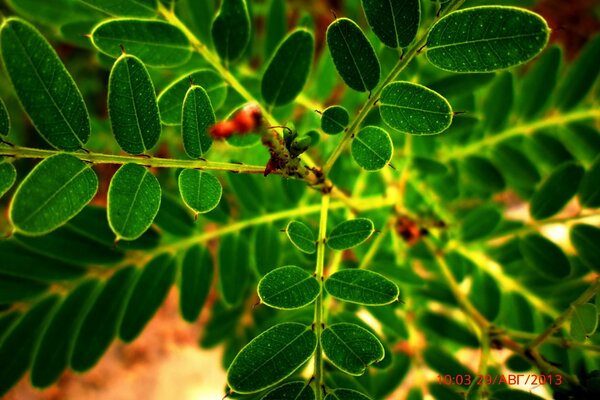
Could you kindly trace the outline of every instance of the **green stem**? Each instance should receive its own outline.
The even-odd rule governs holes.
[[[488,330],[483,330],[481,340],[482,346],[478,371],[478,376],[486,376],[488,370],[488,366],[490,353],[490,338]],[[486,384],[485,379],[479,384],[477,380],[474,380],[465,393],[463,398],[467,399],[472,398],[472,394],[476,393],[479,391],[486,392]],[[485,398],[485,396],[481,396],[481,398]]]
[[[566,349],[577,348],[596,352],[600,353],[600,345],[590,344],[567,339],[563,337],[557,337],[553,336],[551,337],[547,337],[544,342],[554,344],[562,347]],[[530,341],[535,339],[540,335],[530,332],[526,332],[510,330],[504,330],[504,333],[514,339],[520,339]]]
[[[95,164],[119,164],[132,163],[151,167],[164,168],[191,168],[203,170],[222,171],[226,171],[240,173],[264,173],[264,166],[259,166],[199,160],[168,159],[157,157],[146,157],[130,155],[114,155],[82,151],[68,153],[84,161]],[[60,153],[64,153],[64,151],[58,150],[47,150],[15,146],[11,147],[0,146],[0,156],[9,156],[19,158],[25,158],[44,159]]]
[[[324,385],[323,366],[323,355],[321,343],[321,334],[325,323],[323,301],[324,296],[323,279],[325,252],[325,245],[328,213],[330,200],[330,194],[324,193],[322,197],[319,229],[317,241],[317,259],[315,271],[315,276],[320,285],[320,292],[315,302],[314,319],[314,330],[317,337],[317,345],[314,360],[314,370],[315,390],[317,395],[316,400],[323,400]]]
[[[347,145],[356,134],[361,124],[367,115],[378,100],[384,87],[396,79],[396,78],[420,51],[427,43],[428,30],[411,46],[408,49],[397,63],[383,82],[371,94],[369,99],[352,122],[341,140],[331,154],[323,167],[323,171],[325,175],[330,171],[336,161],[344,150]],[[441,16],[445,15],[457,9],[463,4],[465,0],[452,0],[440,15]]]

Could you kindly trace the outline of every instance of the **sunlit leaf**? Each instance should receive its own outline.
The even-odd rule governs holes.
[[[31,381],[33,386],[42,388],[47,387],[58,380],[63,370],[67,368],[70,354],[77,330],[99,284],[97,279],[88,279],[79,284],[62,302],[52,317],[41,338],[31,369]]]
[[[219,286],[222,299],[227,305],[232,306],[238,305],[245,297],[250,275],[250,263],[249,244],[245,237],[233,234],[229,234],[222,237],[219,249],[218,258]]]
[[[90,166],[72,155],[61,153],[48,158],[39,163],[22,182],[15,192],[10,211],[10,218],[17,231],[27,235],[37,236],[50,232],[62,225],[81,211],[86,204],[95,196],[98,186],[98,178]]]
[[[362,0],[363,8],[369,24],[379,39],[387,46],[394,48],[408,46],[414,39],[418,31],[421,13],[419,0],[392,0],[388,1],[374,0]]]
[[[366,270],[358,269],[346,269],[337,272],[330,276],[325,282],[325,288],[330,295],[337,298],[348,302],[366,305],[383,305],[391,303],[398,300],[399,292],[398,286],[393,282],[378,273]]]
[[[589,268],[595,271],[600,271],[600,228],[591,225],[583,224],[579,224],[572,227],[570,233],[570,241],[575,248],[579,257]]]
[[[158,0],[79,0],[91,6],[114,16],[133,17],[152,17],[156,15],[158,6]]]
[[[329,326],[322,332],[321,341],[324,353],[331,362],[339,369],[351,375],[362,375],[371,364],[381,361],[384,357],[384,350],[382,345],[377,337],[367,330],[357,325],[349,323],[338,323]]]
[[[303,29],[297,29],[286,37],[276,50],[275,54],[270,60],[261,81],[261,92],[264,100],[271,106],[282,106],[288,104],[294,100],[302,90],[307,80],[312,64],[315,44],[313,34]]]
[[[380,77],[380,64],[372,46],[358,25],[352,20],[345,18],[339,18],[329,25],[326,36],[329,50],[338,73],[349,87],[360,92],[370,91],[378,84]]]
[[[90,134],[90,125],[88,113],[80,91],[54,50],[41,34],[30,24],[18,18],[9,18],[3,22],[0,32],[0,46],[5,68],[21,104],[39,133],[47,142],[58,149],[71,151],[82,147],[87,141]]]
[[[91,34],[92,43],[103,53],[116,58],[122,54],[122,46],[127,53],[136,56],[147,66],[164,67],[172,67],[185,63],[191,56],[191,48],[188,40],[184,33],[176,27],[166,22],[155,20],[121,19],[111,19],[101,23],[95,27]]]
[[[15,168],[11,163],[7,162],[3,162],[0,159],[0,199],[13,185],[17,177],[17,172]]]
[[[391,127],[402,132],[417,135],[430,135],[440,133],[449,127],[452,122],[453,112],[451,106],[445,98],[424,86],[408,82],[394,82],[385,86],[382,92],[380,100],[380,113],[383,121]]]
[[[258,294],[262,303],[274,308],[281,309],[295,309],[303,307],[313,302],[320,293],[320,285],[314,276],[303,269],[299,267],[290,265],[278,268],[265,275],[260,281],[258,285]]]
[[[305,382],[301,381],[294,381],[282,385],[271,391],[261,398],[261,400],[315,400],[315,393],[311,385]]]
[[[183,138],[184,149],[190,158],[198,158],[203,156],[210,148],[212,144],[212,139],[207,130],[211,126],[217,121],[209,98],[207,93],[202,87],[194,85],[190,87],[185,96],[183,104],[182,119],[182,125],[181,129]]]
[[[191,72],[181,77],[172,83],[163,90],[158,97],[158,104],[160,112],[161,121],[165,124],[170,125],[179,125],[182,121],[182,107],[186,95],[191,85],[196,85],[202,87],[208,95],[213,109],[218,109],[224,104],[227,94],[227,86],[220,75],[213,70],[207,69],[200,69]]]
[[[294,246],[301,251],[308,254],[313,254],[316,250],[316,239],[312,230],[305,224],[301,222],[297,221],[290,221],[286,228],[286,234]]]
[[[352,156],[359,166],[368,171],[373,171],[378,170],[386,166],[391,161],[393,149],[393,144],[389,135],[384,129],[374,126],[368,126],[361,129],[360,131],[352,141],[351,146],[351,152]]]
[[[267,330],[255,338],[238,353],[227,372],[227,384],[237,393],[250,393],[257,392],[275,385],[290,375],[303,365],[312,355],[315,350],[317,339],[315,333],[307,326],[297,323],[281,323]]]
[[[367,240],[375,231],[373,223],[370,219],[362,218],[357,218],[340,223],[331,231],[327,237],[327,245],[334,250],[345,250],[357,246]]]
[[[189,322],[194,322],[198,317],[203,307],[208,295],[213,279],[213,262],[210,252],[206,248],[196,245],[189,248],[185,254],[181,265],[180,282],[180,309],[182,317]]]
[[[569,260],[560,247],[553,242],[539,234],[531,234],[519,240],[519,248],[528,264],[535,269],[541,274],[551,279],[560,280],[569,276],[571,272],[571,266]]]
[[[335,105],[326,108],[322,113],[321,118],[321,128],[325,133],[330,134],[337,134],[341,132],[346,128],[349,123],[350,119],[348,112],[345,108],[340,106]]]
[[[246,0],[223,0],[218,13],[212,24],[211,32],[214,45],[220,58],[226,62],[231,62],[235,61],[241,56],[248,45],[250,40],[251,24]]]
[[[90,308],[86,313],[77,334],[70,357],[70,365],[73,370],[83,372],[93,367],[108,348],[115,337],[132,287],[137,277],[137,269],[133,267],[126,267],[116,272],[102,287]]]
[[[519,8],[495,6],[474,7],[452,12],[439,20],[430,29],[427,40],[427,57],[430,62],[439,68],[455,72],[487,72],[506,68],[525,63],[534,57],[545,47],[548,40],[550,30],[546,22],[541,16],[525,9]]]
[[[178,178],[178,184],[180,193],[184,203],[196,213],[205,213],[214,209],[218,204],[221,199],[222,191],[222,187],[218,179],[209,173],[193,169],[185,169],[180,174]]]
[[[581,180],[584,174],[584,168],[575,163],[570,162],[563,164],[555,169],[541,184],[532,197],[530,203],[530,212],[532,217],[537,220],[550,217],[559,212],[577,192]]]
[[[124,164],[115,174],[111,181],[108,192],[108,203],[107,210],[110,227],[117,236],[117,239],[133,240],[139,238],[151,225],[159,209],[161,200],[161,189],[158,181],[147,168],[136,164]]]

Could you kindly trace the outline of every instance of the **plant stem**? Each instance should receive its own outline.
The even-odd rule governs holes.
[[[562,347],[567,349],[574,348],[579,348],[584,350],[588,350],[600,353],[600,345],[590,344],[567,339],[563,337],[556,337],[548,337],[545,339],[545,343],[551,343]],[[530,341],[535,339],[540,335],[530,332],[526,332],[510,330],[504,330],[503,332],[514,339],[521,339]]]
[[[594,283],[561,314],[548,328],[534,339],[529,345],[529,349],[534,350],[542,344],[562,327],[562,325],[570,319],[577,306],[585,304],[599,292],[600,292],[600,279],[596,279]]]
[[[320,292],[315,302],[314,319],[314,330],[317,337],[317,344],[314,359],[314,371],[316,398],[318,400],[322,400],[324,391],[323,360],[323,356],[321,342],[321,334],[325,323],[323,303],[324,294],[323,283],[323,277],[325,253],[325,245],[327,224],[327,220],[330,198],[329,193],[324,193],[321,202],[319,229],[317,241],[317,259],[315,271],[315,276],[319,283],[320,287]]]
[[[264,166],[259,166],[199,160],[170,159],[155,157],[143,157],[131,155],[116,155],[88,152],[71,152],[70,154],[84,161],[95,164],[119,164],[132,163],[151,167],[164,168],[191,168],[203,170],[222,171],[226,171],[238,173],[264,173]],[[44,159],[60,153],[64,153],[64,151],[58,150],[48,150],[14,146],[15,147],[0,146],[0,156],[10,156],[18,158],[25,158]]]
[[[334,164],[350,141],[355,135],[363,121],[371,109],[379,99],[382,91],[385,86],[396,79],[396,78],[420,51],[426,44],[427,42],[428,30],[408,49],[397,63],[383,82],[371,94],[369,99],[347,129],[343,137],[329,157],[323,168],[323,172],[326,176]],[[461,6],[465,0],[452,0],[440,15],[441,16],[445,15]]]

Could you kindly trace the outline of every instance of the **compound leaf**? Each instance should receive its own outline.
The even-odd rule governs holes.
[[[108,192],[108,204],[107,208],[109,224],[113,232],[117,235],[117,239],[133,240],[138,238],[149,228],[158,212],[161,201],[161,189],[158,181],[147,168],[140,165],[128,163],[119,168],[111,180]]]
[[[397,300],[399,295],[399,289],[397,285],[379,273],[360,269],[347,269],[336,272],[327,279],[324,284],[325,288],[330,295],[341,300],[348,302],[366,305],[382,305],[389,304]]]
[[[294,381],[282,385],[272,390],[260,399],[263,400],[315,400],[315,393],[311,385],[301,381]]]
[[[88,112],[81,94],[75,83],[54,50],[36,28],[19,18],[10,18],[5,20],[0,29],[0,46],[4,66],[21,104],[39,133],[47,142],[58,149],[70,151],[78,149],[86,143],[90,134],[90,124]]]
[[[347,85],[354,90],[361,92],[370,91],[378,84],[380,77],[380,66],[379,61],[372,46],[358,25],[352,20],[345,18],[339,18],[328,27],[326,35],[328,46],[337,71]]]
[[[305,253],[310,254],[315,253],[316,249],[316,239],[312,230],[305,224],[301,222],[297,221],[290,221],[286,228],[286,234],[293,245],[301,251]]]
[[[571,228],[570,235],[570,240],[578,255],[583,262],[585,264],[591,269],[595,271],[600,271],[600,228],[591,225],[583,224],[578,224]]]
[[[339,323],[328,326],[322,333],[321,340],[323,350],[330,361],[339,369],[351,375],[359,376],[365,372],[367,367],[376,362],[383,360],[385,354],[383,346],[377,337],[367,330],[355,324],[347,323]]]
[[[414,39],[418,31],[421,13],[419,0],[391,0],[387,1],[375,0],[362,0],[363,7],[367,20],[373,31],[382,42],[387,46],[394,48],[408,46]]]
[[[242,55],[249,43],[251,30],[250,18],[246,0],[223,0],[218,13],[212,24],[211,33],[215,47],[220,58],[226,62],[231,62],[235,61]]]
[[[393,148],[393,144],[389,135],[384,129],[374,126],[368,126],[361,129],[357,136],[352,140],[351,147],[351,154],[359,166],[368,171],[373,171],[381,169],[389,163],[392,157]]]
[[[418,135],[428,135],[437,134],[448,128],[452,122],[453,112],[451,107],[447,100],[439,94],[424,86],[408,82],[394,82],[385,86],[382,92],[380,100],[380,113],[384,122],[391,127],[402,132]]]
[[[52,156],[39,163],[28,175],[17,189],[14,195],[10,210],[10,218],[17,232],[27,235],[38,236],[52,231],[65,223],[81,211],[87,203],[91,201],[96,193],[98,186],[98,179],[91,167],[74,156],[65,153]]]
[[[584,168],[577,164],[572,162],[567,162],[556,168],[541,184],[532,197],[530,203],[530,212],[532,217],[538,220],[550,217],[559,212],[577,192],[581,180],[584,174]]]
[[[213,278],[213,261],[210,252],[204,247],[196,245],[189,248],[185,254],[183,260],[181,267],[180,282],[180,309],[182,317],[190,323],[196,321],[203,307],[209,292]]]
[[[212,138],[208,132],[208,128],[216,123],[216,119],[210,99],[207,93],[202,87],[194,85],[190,87],[185,96],[183,104],[182,117],[182,132],[184,148],[187,154],[192,158],[198,158],[203,156],[210,148],[212,144]]]
[[[293,101],[302,90],[307,80],[312,64],[315,44],[313,34],[304,29],[297,29],[286,37],[276,50],[274,56],[270,59],[262,79],[261,86],[261,90],[263,98],[269,106],[283,106]]]
[[[160,137],[161,129],[160,120],[155,91],[150,77],[144,65],[136,56],[124,55],[117,60],[112,69],[109,80],[108,109],[113,132],[120,147],[125,151],[131,154],[141,154],[154,147]]]
[[[348,111],[343,107],[335,105],[326,108],[322,113],[321,118],[321,128],[325,133],[330,134],[337,134],[341,132],[348,126],[350,119]]]
[[[351,389],[336,389],[328,393],[324,400],[371,400],[370,398],[359,392]]]
[[[90,301],[99,285],[99,281],[95,279],[87,279],[77,286],[62,302],[52,317],[41,338],[31,369],[31,381],[33,386],[41,388],[47,387],[58,380],[63,370],[68,367],[69,356],[77,330],[88,307]]]
[[[190,82],[194,85],[202,87],[208,95],[213,109],[217,109],[224,104],[227,94],[227,85],[223,80],[221,76],[214,71],[209,69],[199,69],[184,75],[168,86],[162,91],[158,97],[158,104],[162,123],[168,125],[179,125],[182,121],[182,107],[186,94],[190,87]]]
[[[176,27],[166,22],[155,20],[121,19],[111,19],[101,23],[94,28],[91,35],[92,42],[96,48],[106,55],[116,58],[122,54],[122,45],[127,54],[136,55],[146,66],[163,67],[173,67],[185,63],[191,56],[191,48],[188,40],[184,33]]]
[[[442,18],[433,25],[428,35],[427,42],[427,58],[435,66],[444,70],[455,72],[489,72],[522,64],[530,60],[543,50],[548,40],[550,30],[545,20],[537,14],[521,8],[493,6],[475,7],[453,12]]]
[[[560,247],[548,239],[536,233],[537,234],[531,234],[519,240],[519,248],[521,253],[529,265],[535,269],[541,274],[551,279],[560,280],[569,276],[571,272],[571,266],[569,260]]]
[[[121,324],[119,330],[119,337],[126,342],[130,342],[138,336],[149,321],[154,315],[165,299],[175,278],[176,272],[176,264],[174,259],[168,254],[161,254],[151,260],[148,264],[144,266],[133,288],[126,306]]]
[[[112,277],[103,285],[90,308],[86,313],[77,334],[70,359],[70,365],[73,370],[83,372],[93,367],[108,348],[117,333],[118,327],[121,320],[126,303],[137,275],[137,269],[133,267],[126,267],[114,273]]]
[[[245,238],[239,235],[233,234],[223,236],[219,248],[218,256],[219,264],[219,283],[222,299],[227,305],[232,306],[238,305],[245,297],[245,292],[250,276],[249,244]]]
[[[214,209],[220,201],[222,194],[222,187],[218,179],[209,173],[193,169],[185,169],[180,174],[178,178],[178,185],[181,196],[185,204],[196,213],[205,213]]]
[[[12,163],[6,162],[0,162],[0,198],[12,187],[16,180],[17,176],[17,172],[15,168]]]
[[[293,373],[305,363],[311,357],[315,350],[317,341],[316,335],[309,327],[299,323],[280,323],[267,330],[255,338],[238,353],[227,371],[227,382],[234,391],[240,393],[250,393],[257,392],[275,385]]]
[[[258,294],[262,303],[274,308],[281,309],[295,309],[303,307],[313,302],[320,293],[320,286],[316,278],[305,270],[299,267],[290,265],[278,268],[266,274],[260,281],[258,285]]]
[[[80,0],[90,6],[115,16],[130,17],[146,17],[148,18],[153,17],[157,14],[158,0]]]
[[[375,231],[373,223],[370,219],[361,218],[345,221],[336,226],[327,237],[327,245],[334,250],[345,250],[356,246],[367,240],[373,233]]]

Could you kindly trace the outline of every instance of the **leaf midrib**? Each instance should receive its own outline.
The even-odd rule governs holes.
[[[508,40],[512,40],[534,36],[542,34],[544,32],[535,32],[537,33],[517,34],[519,35],[497,37],[491,38],[485,38],[467,41],[436,45],[428,47],[427,51],[431,51],[445,48],[458,46],[463,45],[467,45],[479,43],[483,43],[497,41]]]

